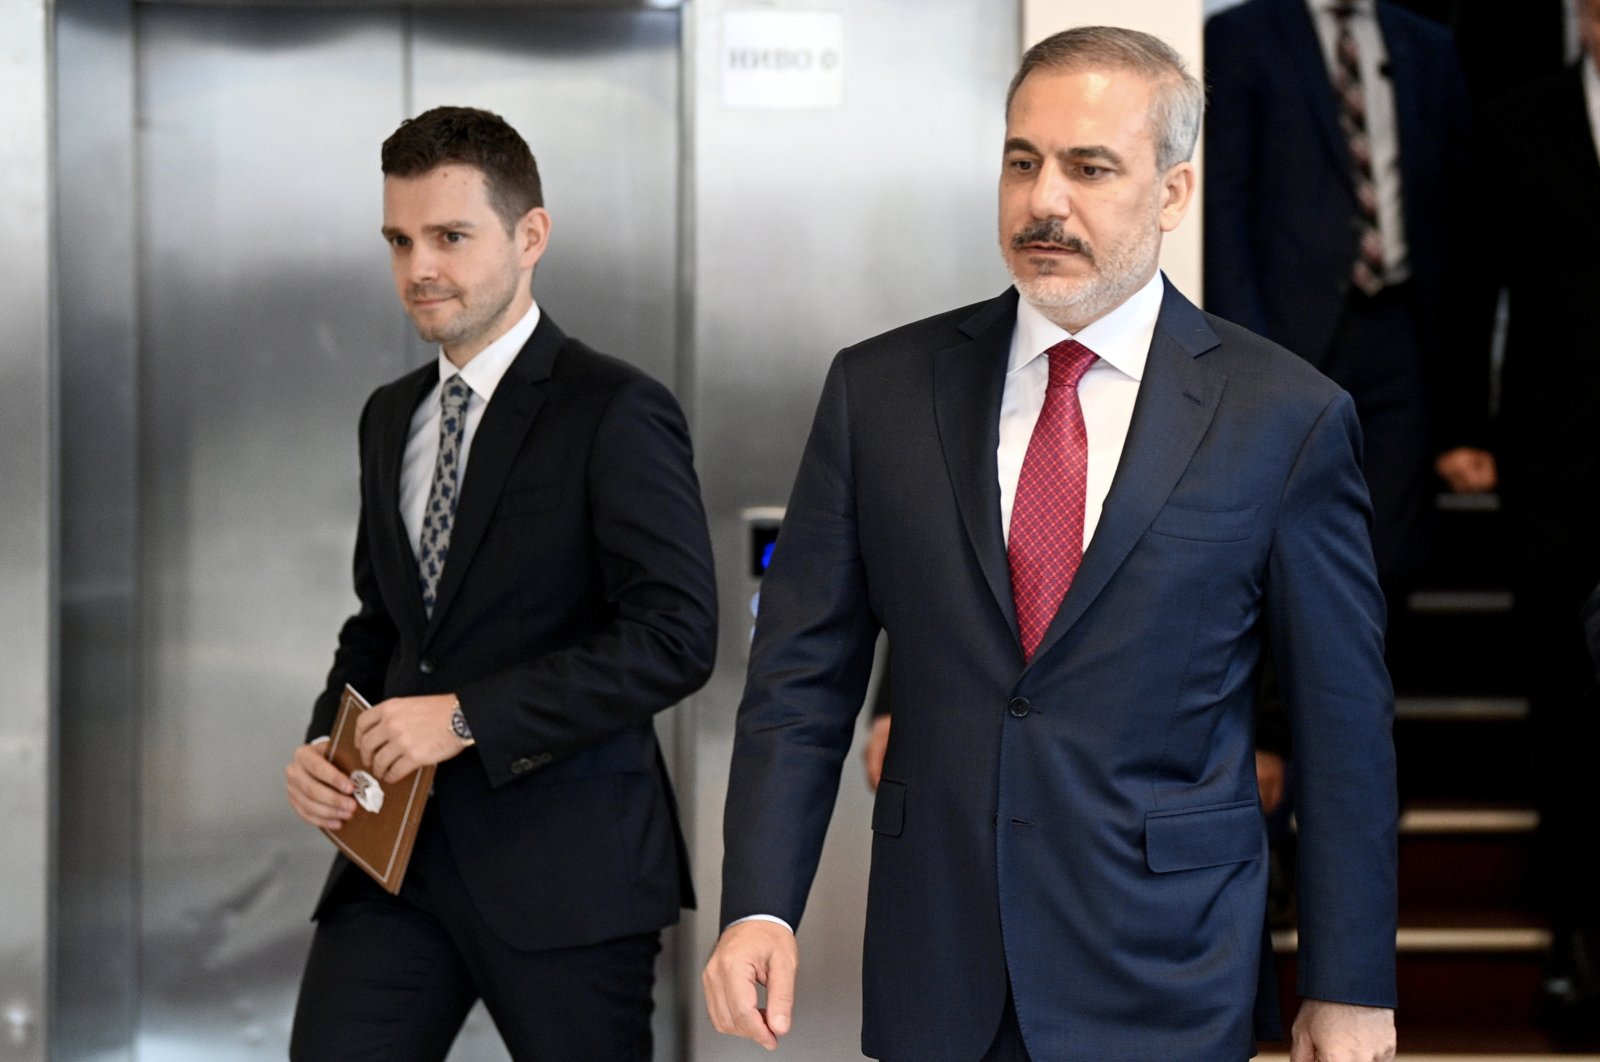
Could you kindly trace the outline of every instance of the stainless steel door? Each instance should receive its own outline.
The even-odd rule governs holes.
[[[443,101],[498,109],[529,138],[544,171],[555,240],[534,287],[543,305],[566,329],[671,381],[676,372],[677,14],[665,12],[407,11],[149,5],[139,9],[140,421],[143,637],[139,1057],[218,1060],[282,1057],[314,899],[331,852],[324,840],[292,818],[281,795],[281,765],[300,735],[342,619],[353,607],[348,572],[355,517],[355,417],[371,388],[432,356],[414,339],[391,290],[380,229],[379,143],[404,116]],[[481,1013],[472,1020],[452,1058],[504,1058]]]

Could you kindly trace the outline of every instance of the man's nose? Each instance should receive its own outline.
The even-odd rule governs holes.
[[[1066,175],[1055,161],[1049,160],[1042,164],[1038,177],[1031,188],[1030,209],[1036,218],[1068,218],[1072,213],[1070,185]]]
[[[414,244],[407,258],[407,278],[414,283],[425,282],[438,278],[438,258],[432,249],[422,244]]]

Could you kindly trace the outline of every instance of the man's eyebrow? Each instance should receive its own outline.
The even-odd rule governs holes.
[[[1103,145],[1091,145],[1087,146],[1070,148],[1061,153],[1066,160],[1077,161],[1103,159],[1116,166],[1121,166],[1124,160],[1119,154],[1107,146]]]
[[[475,223],[467,220],[451,220],[443,222],[426,225],[421,228],[424,234],[436,234],[454,231],[470,231],[476,228]],[[381,234],[386,238],[391,238],[405,234],[401,229],[386,225],[381,228]]]
[[[1065,162],[1080,162],[1088,160],[1103,160],[1114,166],[1123,166],[1124,159],[1115,151],[1106,145],[1088,145],[1064,149],[1056,154]],[[1006,139],[1004,146],[1005,153],[1022,152],[1038,155],[1043,153],[1028,140],[1020,137]]]

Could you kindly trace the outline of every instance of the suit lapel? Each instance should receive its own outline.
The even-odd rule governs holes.
[[[385,413],[385,422],[377,427],[381,433],[378,444],[378,477],[380,534],[401,574],[401,584],[397,593],[399,608],[413,630],[421,627],[426,619],[421,600],[420,574],[410,538],[400,511],[400,483],[405,449],[409,438],[411,421],[417,407],[439,380],[436,361],[417,371],[397,389],[395,405]]]
[[[1336,167],[1350,185],[1354,195],[1353,165],[1348,142],[1339,124],[1339,107],[1319,34],[1304,0],[1279,0],[1274,13],[1284,47],[1284,59],[1280,67],[1288,77],[1297,79],[1322,141],[1331,154]]]
[[[476,431],[468,456],[444,570],[441,575],[434,608],[422,644],[427,646],[449,608],[489,524],[503,486],[537,412],[545,401],[543,388],[565,336],[547,314],[541,313],[539,324],[494,391]]]
[[[1000,501],[996,456],[1000,408],[1012,332],[1016,315],[1017,292],[1013,289],[991,301],[960,326],[968,340],[935,354],[933,381],[935,410],[940,441],[961,518],[985,579],[1014,637],[1017,627],[999,511]]]
[[[1207,370],[1198,356],[1220,343],[1200,312],[1168,283],[1123,451],[1096,528],[1071,586],[1032,660],[1037,664],[1083,615],[1148,528],[1187,467],[1215,414],[1226,377]]]

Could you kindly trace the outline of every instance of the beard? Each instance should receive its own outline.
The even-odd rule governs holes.
[[[1117,243],[1097,249],[1078,236],[1067,233],[1058,218],[1035,219],[1001,243],[1007,267],[1022,298],[1056,324],[1074,331],[1107,314],[1146,283],[1159,253],[1160,229],[1154,224]],[[1056,272],[1056,262],[1041,261],[1028,276],[1019,275],[1017,262],[1027,260],[1027,245],[1040,243],[1061,247],[1081,255],[1089,267],[1088,275],[1066,275]]]
[[[461,302],[461,308],[453,315],[425,318],[409,313],[420,338],[425,342],[440,344],[447,349],[476,342],[500,322],[515,299],[519,277],[513,270],[492,286],[487,285],[471,290],[453,287],[417,285],[407,289],[407,306],[414,299],[456,298]]]

